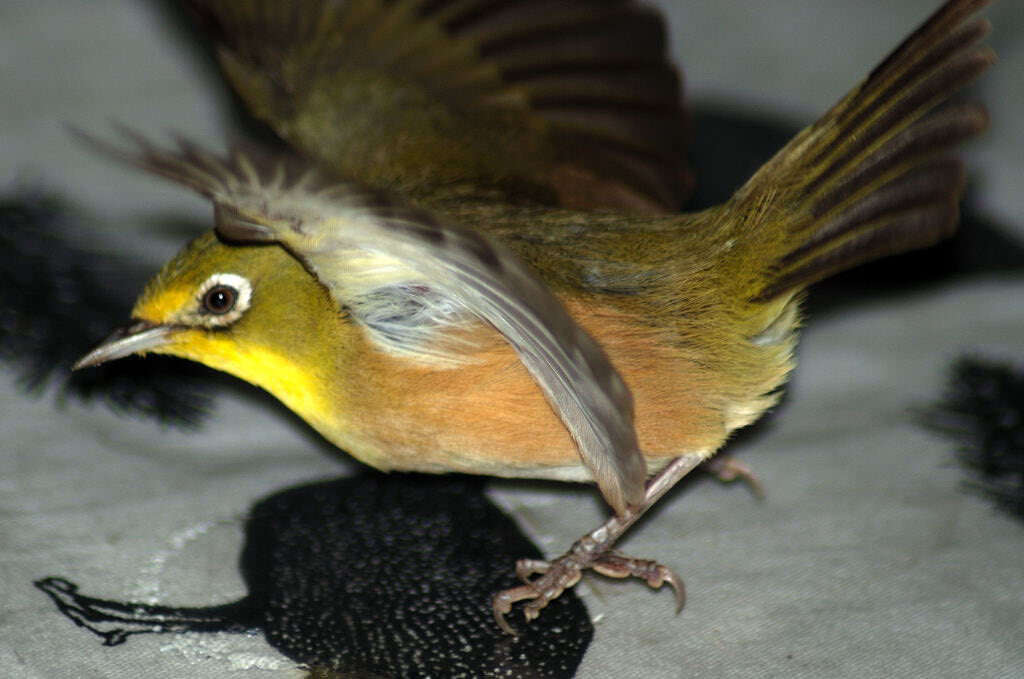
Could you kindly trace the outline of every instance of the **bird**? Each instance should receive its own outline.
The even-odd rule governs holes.
[[[127,323],[79,361],[76,370],[134,354],[169,354],[205,364],[264,388],[336,446],[376,469],[594,482],[613,514],[551,561],[522,560],[514,567],[523,584],[495,594],[491,606],[498,626],[514,634],[507,617],[519,602],[527,623],[588,570],[674,588],[678,612],[684,600],[683,582],[668,566],[616,552],[615,541],[672,486],[775,404],[791,371],[806,287],[864,262],[936,243],[955,232],[966,169],[953,150],[989,124],[982,105],[947,101],[996,62],[994,51],[983,43],[991,23],[975,16],[988,0],[948,0],[818,120],[801,131],[721,205],[690,214],[679,211],[693,180],[684,155],[690,129],[678,75],[665,56],[665,28],[657,13],[630,0],[493,3],[483,0],[313,0],[302,2],[190,0],[185,5],[210,37],[220,67],[245,107],[285,142],[276,149],[238,141],[222,154],[180,138],[165,148],[122,126],[117,143],[81,133],[98,150],[192,190],[213,203],[214,228],[186,245],[144,288]]]

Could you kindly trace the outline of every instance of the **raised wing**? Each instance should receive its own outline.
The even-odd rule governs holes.
[[[262,157],[257,153],[236,151],[224,159],[183,141],[175,152],[158,149],[136,135],[126,132],[138,148],[126,151],[86,137],[101,150],[194,190],[214,202],[217,233],[225,239],[246,242],[278,242],[295,254],[353,317],[364,324],[384,351],[397,351],[425,361],[438,361],[438,347],[445,349],[446,335],[471,315],[492,325],[512,345],[567,428],[606,500],[619,513],[643,498],[646,469],[636,438],[632,395],[600,346],[575,322],[555,296],[510,250],[474,231],[442,223],[420,208],[410,207],[357,184],[335,181],[301,160]],[[449,358],[457,359],[457,347],[448,346]]]
[[[302,153],[337,173],[376,188],[394,189],[423,203],[455,194],[476,194],[580,208],[612,208],[651,212],[678,209],[690,185],[683,152],[688,127],[676,72],[667,59],[661,16],[631,0],[309,0],[285,3],[278,0],[185,0],[212,37],[224,73],[250,110]]]

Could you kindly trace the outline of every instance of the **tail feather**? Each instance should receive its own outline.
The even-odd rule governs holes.
[[[806,285],[808,280],[820,280],[847,268],[894,253],[926,246],[953,233],[957,223],[956,197],[963,183],[964,171],[961,162],[949,159],[940,161],[886,187],[825,226],[815,237],[782,257],[774,280],[762,290],[757,301],[772,299],[786,291]]]
[[[991,30],[987,20],[968,20],[988,0],[950,0],[819,120],[792,140],[733,197],[730,213],[757,205],[762,225],[785,223],[785,227],[755,240],[759,247],[771,247],[770,266],[751,290],[750,300],[764,302],[791,293],[838,272],[869,260],[929,245],[952,234],[958,221],[958,202],[964,186],[964,167],[948,153],[957,145],[983,130],[989,121],[985,109],[976,105],[960,105],[929,113],[975,79],[996,60],[992,49],[977,44]],[[743,228],[759,228],[747,222]]]
[[[964,178],[963,164],[954,159],[940,158],[886,184],[880,189],[841,212],[814,232],[811,237],[779,259],[783,266],[791,266],[803,260],[823,245],[897,214],[905,212],[911,213],[946,201],[959,190]]]
[[[991,64],[991,51],[986,50],[954,57],[905,92],[883,92],[872,106],[850,120],[838,119],[838,132],[850,136],[852,141],[843,140],[834,147],[822,149],[820,158],[813,158],[810,164],[816,166],[827,161],[826,168],[805,186],[802,197],[811,197],[821,190],[827,183],[842,176],[863,161],[865,152],[891,142],[900,130],[949,97],[952,93],[968,84]],[[916,128],[909,128],[913,134],[917,134]]]
[[[948,109],[932,116],[905,130],[860,163],[835,183],[831,190],[817,197],[811,208],[813,217],[817,219],[826,215],[853,197],[860,188],[872,185],[920,158],[935,154],[937,149],[948,149],[954,147],[980,132],[987,126],[988,118],[985,108],[975,105],[968,105]]]

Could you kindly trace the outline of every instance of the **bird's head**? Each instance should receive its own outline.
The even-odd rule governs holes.
[[[292,401],[317,398],[334,376],[330,373],[344,360],[346,347],[357,340],[351,320],[332,303],[326,290],[305,267],[281,246],[274,244],[239,245],[221,242],[212,231],[196,238],[162,268],[146,287],[133,308],[131,322],[114,333],[75,364],[76,370],[132,355],[159,353],[190,359],[237,376],[266,389],[298,411],[310,410]]]

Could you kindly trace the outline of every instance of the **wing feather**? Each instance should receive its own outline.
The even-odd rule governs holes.
[[[327,167],[375,187],[400,189],[406,196],[429,203],[454,182],[480,188],[489,196],[498,187],[509,197],[579,208],[615,208],[655,212],[678,209],[691,184],[685,157],[689,123],[682,104],[680,78],[668,59],[664,24],[657,13],[634,0],[402,0],[308,0],[283,4],[276,0],[184,0],[210,38],[225,75],[251,113],[266,122],[295,148]]]

